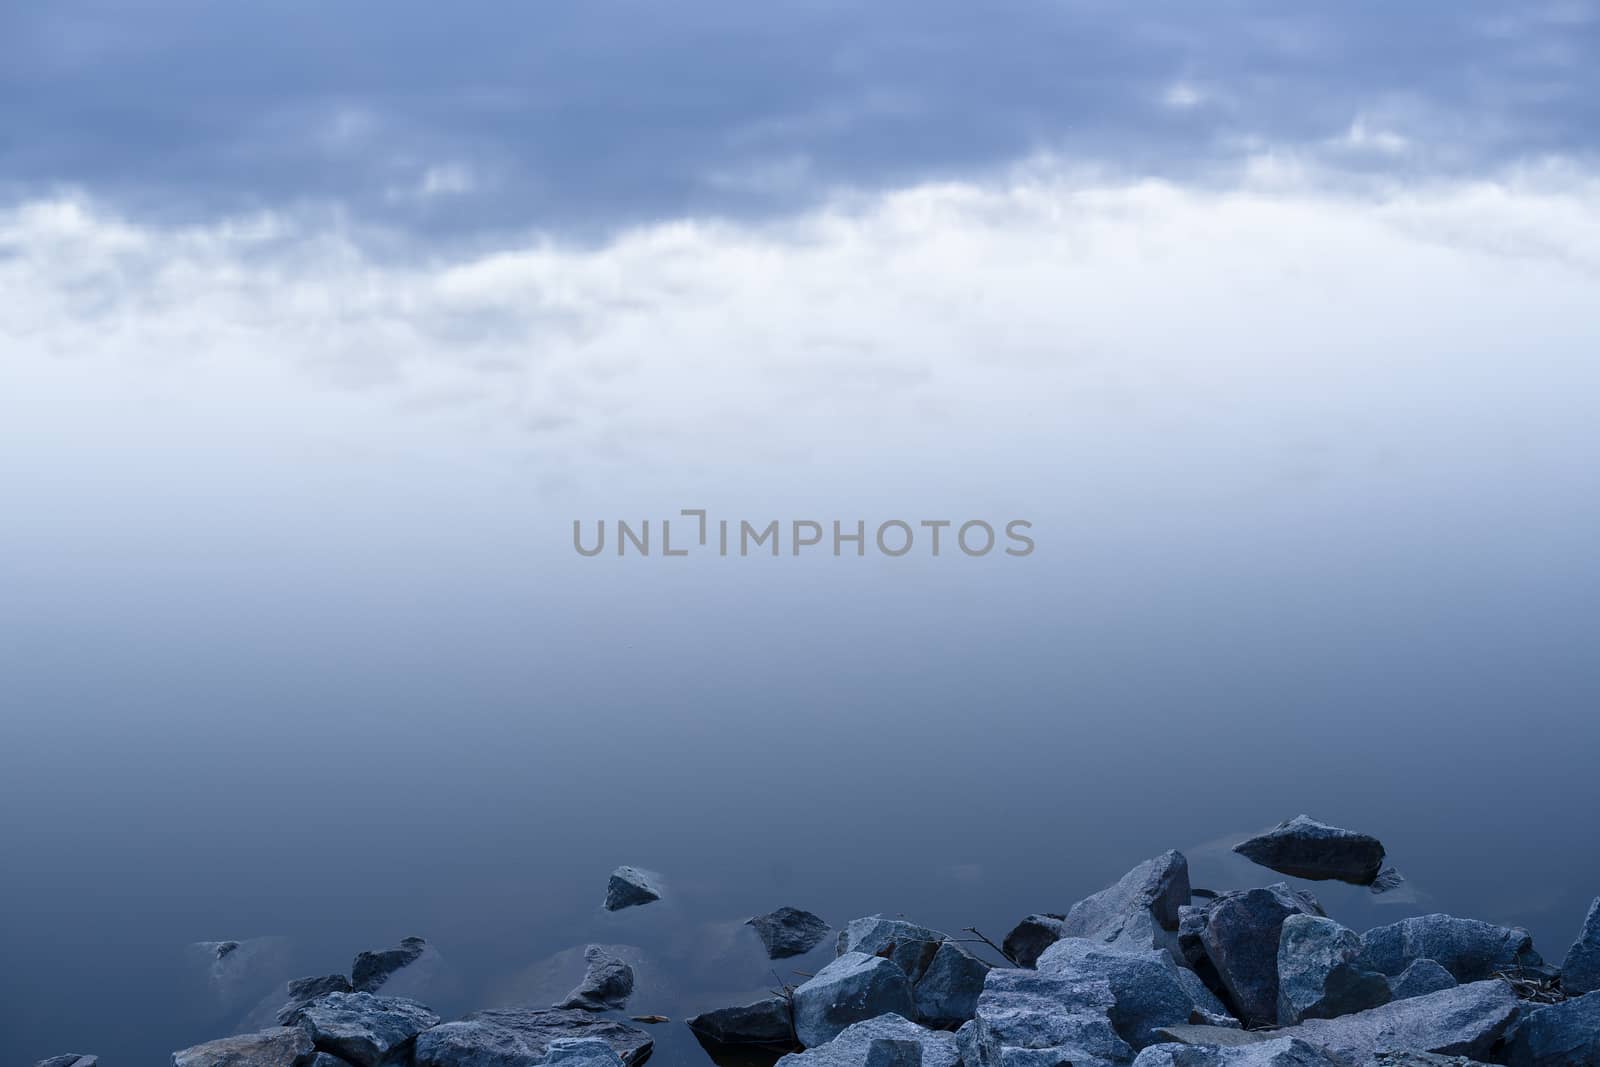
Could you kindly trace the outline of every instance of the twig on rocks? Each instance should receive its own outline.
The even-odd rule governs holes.
[[[976,938],[996,952],[1013,967],[1021,967],[1020,963],[1002,948],[980,932],[976,927],[967,927],[965,931],[974,934]]]

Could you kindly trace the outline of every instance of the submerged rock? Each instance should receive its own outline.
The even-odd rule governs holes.
[[[352,964],[350,985],[355,992],[375,992],[383,986],[399,971],[417,962],[429,947],[425,939],[418,937],[406,937],[397,947],[374,951],[363,951],[356,956]]]
[[[1161,1042],[1155,1030],[1168,1025],[1189,1023],[1199,1008],[1206,1014],[1221,1014],[1223,1009],[1203,986],[1197,988],[1204,1001],[1197,1004],[1195,989],[1180,979],[1181,968],[1163,950],[1121,951],[1081,938],[1066,938],[1051,946],[1038,960],[1038,973],[1055,975],[1080,983],[1105,982],[1114,999],[1108,1016],[1118,1035],[1135,1050]]]
[[[175,1052],[172,1058],[172,1067],[294,1067],[308,1061],[314,1053],[313,1037],[301,1027],[280,1027],[259,1032],[220,1039]]]
[[[34,1067],[98,1067],[98,1057],[93,1055],[74,1053],[70,1053],[38,1061]]]
[[[839,956],[793,993],[794,1026],[797,1039],[808,1048],[827,1043],[853,1023],[890,1013],[908,1017],[915,1013],[911,985],[904,971],[890,959],[852,951]]]
[[[1526,1013],[1506,1037],[1503,1061],[1512,1067],[1565,1067],[1600,1064],[1600,990],[1566,1002],[1540,1007]]]
[[[654,874],[629,866],[620,866],[610,875],[604,904],[605,910],[616,911],[624,908],[646,904],[661,899],[661,892]]]
[[[295,1015],[295,1023],[309,1033],[318,1050],[334,1054],[360,1067],[373,1067],[424,1031],[440,1023],[439,1016],[424,1005],[408,998],[376,996],[365,992],[343,993],[334,992],[318,997]]]
[[[1087,938],[1122,947],[1139,949],[1160,948],[1177,954],[1177,934],[1179,927],[1179,909],[1191,901],[1187,859],[1181,853],[1173,850],[1139,864],[1113,885],[1075,904],[1063,922],[1062,936]]]
[[[831,928],[828,923],[814,913],[786,906],[747,921],[753,927],[766,949],[769,959],[787,958],[807,953],[822,941]]]
[[[618,1056],[626,1067],[635,1067],[648,1057],[654,1043],[648,1033],[641,1029],[582,1009],[542,1009],[509,1008],[478,1011],[467,1015],[464,1021],[492,1025],[512,1032],[541,1060],[549,1051],[553,1043],[566,1039],[597,1039],[605,1042]]]
[[[1578,938],[1568,951],[1561,968],[1562,987],[1569,995],[1584,994],[1600,989],[1600,896],[1591,905]]]
[[[229,1012],[243,1010],[279,988],[293,974],[291,943],[283,937],[261,937],[243,940],[201,941],[187,946],[186,956],[193,973],[204,983],[220,1008]]]
[[[1207,914],[1207,923],[1201,934],[1202,945],[1233,1005],[1247,1025],[1258,1026],[1276,1023],[1278,1008],[1278,951],[1283,921],[1294,914],[1323,916],[1322,909],[1313,896],[1280,883],[1268,887],[1227,894],[1217,899]]]
[[[897,1014],[888,1014],[850,1025],[828,1042],[800,1053],[789,1054],[777,1061],[777,1067],[905,1067],[911,1056],[907,1043],[919,1046],[921,1067],[956,1067],[960,1064],[956,1034],[926,1029]]]
[[[625,1008],[634,988],[634,973],[631,966],[599,945],[589,945],[585,950],[586,973],[578,986],[556,1007],[600,1011]]]
[[[956,1034],[963,1067],[1025,1067],[1069,1064],[1073,1067],[1113,1067],[1131,1062],[1135,1051],[1115,1032],[1109,1017],[1117,1002],[1106,980],[1082,981],[1039,971],[996,969],[989,973],[973,1019]]]
[[[790,1006],[787,1000],[774,996],[748,1005],[723,1008],[703,1013],[687,1020],[687,1024],[697,1035],[722,1044],[793,1045],[797,1043]]]
[[[1064,916],[1049,914],[1035,914],[1025,918],[1007,934],[1002,944],[1002,949],[1006,956],[1020,967],[1032,968],[1045,949],[1065,936]]]
[[[1201,1046],[1182,1044],[1162,1044],[1143,1050],[1132,1067],[1351,1067],[1348,1063],[1321,1048],[1295,1038],[1276,1038],[1269,1040],[1234,1046]]]
[[[1389,979],[1391,999],[1396,1000],[1410,998],[1453,987],[1459,984],[1447,969],[1432,959],[1419,959],[1410,964],[1400,975]]]
[[[1337,880],[1364,886],[1373,884],[1382,869],[1385,851],[1380,841],[1373,836],[1328,825],[1302,814],[1280,824],[1272,830],[1236,845],[1233,851],[1260,865],[1286,875],[1313,880]]]
[[[347,993],[353,991],[350,980],[342,975],[305,977],[290,980],[287,984],[287,1002],[276,1012],[276,1021],[281,1025],[290,1025],[299,1011],[311,1002],[326,993],[339,992]]]
[[[1418,959],[1431,959],[1442,965],[1459,983],[1476,982],[1490,977],[1498,971],[1541,966],[1542,960],[1534,948],[1527,930],[1441,914],[1409,918],[1367,931],[1362,937],[1361,967],[1396,977]]]
[[[1299,1037],[1359,1064],[1384,1051],[1416,1051],[1485,1059],[1518,1016],[1521,1004],[1506,983],[1491,979],[1391,1003],[1359,1013],[1326,1020],[1309,1020],[1275,1033],[1279,1036]]]
[[[1277,961],[1279,984],[1277,1022],[1288,1026],[1307,1018],[1329,1018],[1377,1007],[1393,999],[1387,977],[1377,972],[1362,970],[1354,964],[1362,949],[1359,935],[1326,917],[1302,914],[1289,915],[1282,923]]]
[[[1379,894],[1395,890],[1405,884],[1406,879],[1400,872],[1393,867],[1385,867],[1379,873],[1369,887],[1374,894]]]

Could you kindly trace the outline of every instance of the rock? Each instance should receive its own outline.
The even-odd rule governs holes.
[[[404,938],[398,947],[377,951],[365,951],[358,954],[352,964],[350,985],[355,992],[376,992],[397,972],[419,960],[429,947],[425,939],[417,937]]]
[[[889,1013],[909,1017],[915,1012],[911,985],[904,971],[890,959],[852,951],[837,957],[793,993],[794,1025],[797,1039],[808,1048],[824,1044],[840,1034],[850,1024]]]
[[[977,958],[942,932],[905,921],[875,916],[852,920],[840,934],[837,951],[886,956],[904,972],[913,987],[914,1019],[932,1026],[952,1026],[971,1018],[990,966]]]
[[[1179,967],[1165,951],[1154,949],[1136,952],[1114,950],[1099,942],[1078,938],[1065,938],[1048,948],[1038,961],[1038,973],[1055,975],[1080,984],[1104,981],[1114,998],[1108,1016],[1118,1035],[1135,1050],[1160,1042],[1154,1031],[1159,1027],[1190,1022],[1197,1007],[1193,994],[1178,977]],[[1207,1009],[1221,1012],[1221,1008],[1201,986]]]
[[[1306,1018],[1330,1018],[1377,1007],[1393,998],[1387,978],[1378,972],[1361,970],[1354,964],[1361,951],[1361,939],[1356,933],[1325,917],[1305,914],[1288,915],[1282,923],[1277,961],[1278,978],[1277,1023],[1290,1026]]]
[[[1381,1052],[1365,1063],[1362,1067],[1490,1067],[1486,1063],[1459,1056],[1449,1056],[1427,1053],[1397,1051],[1395,1052]]]
[[[348,1062],[330,1054],[318,1051],[314,1053],[311,1059],[305,1062],[304,1067],[352,1067]]]
[[[1239,1047],[1271,1040],[1271,1033],[1207,1025],[1179,1024],[1159,1028],[1156,1035],[1165,1041],[1184,1044],[1229,1047]]]
[[[192,973],[205,984],[219,1007],[226,1012],[242,1011],[278,989],[293,974],[291,943],[282,937],[261,937],[240,941],[232,940],[196,942],[187,947],[186,956]]]
[[[1297,1037],[1328,1049],[1359,1065],[1383,1051],[1414,1051],[1487,1059],[1494,1046],[1519,1016],[1519,1001],[1506,983],[1490,979],[1392,1003],[1365,1011],[1328,1020],[1307,1020],[1294,1027],[1276,1031],[1275,1036]]]
[[[514,1032],[492,1024],[476,1021],[447,1022],[430,1029],[418,1036],[413,1055],[415,1067],[536,1067],[544,1062],[543,1054],[537,1054]]]
[[[851,1024],[830,1041],[800,1053],[789,1054],[777,1061],[777,1067],[902,1067],[911,1056],[905,1044],[913,1043],[919,1046],[921,1067],[959,1067],[956,1034],[926,1029],[897,1014],[889,1014]]]
[[[1063,922],[1062,936],[1086,938],[1133,949],[1161,948],[1178,954],[1179,909],[1191,901],[1187,859],[1175,849],[1141,863],[1113,885],[1075,904]]]
[[[1448,970],[1432,959],[1418,959],[1411,964],[1399,975],[1389,980],[1392,1000],[1406,999],[1453,987],[1458,984]]]
[[[651,873],[629,866],[620,866],[610,876],[604,906],[608,911],[616,911],[624,908],[646,904],[661,899],[661,893],[656,876]]]
[[[1438,914],[1409,918],[1370,930],[1362,936],[1363,948],[1359,966],[1397,977],[1417,959],[1432,959],[1444,967],[1460,983],[1481,981],[1501,970],[1542,966],[1542,958],[1534,951],[1530,935],[1524,929]]]
[[[1292,914],[1324,915],[1320,905],[1309,894],[1293,890],[1284,882],[1268,887],[1227,894],[1217,899],[1208,912],[1206,925],[1201,935],[1203,947],[1240,1018],[1250,1027],[1275,1023],[1278,1007],[1278,951],[1283,921]]]
[[[99,1061],[97,1056],[77,1053],[70,1053],[49,1058],[37,1062],[34,1067],[97,1067]]]
[[[634,972],[628,964],[599,945],[589,945],[585,950],[586,974],[578,986],[556,1008],[578,1008],[593,1011],[600,1011],[625,1008],[634,988]]]
[[[1007,934],[1002,944],[1002,949],[1006,956],[1020,967],[1032,968],[1044,950],[1064,936],[1064,916],[1048,914],[1029,915]]]
[[[626,1067],[635,1067],[646,1059],[653,1048],[653,1039],[642,1029],[580,1009],[541,1009],[510,1008],[478,1011],[468,1015],[464,1021],[485,1023],[511,1031],[535,1054],[543,1059],[554,1042],[569,1038],[602,1040],[616,1053]]]
[[[836,951],[838,955],[855,952],[871,955],[881,955],[891,960],[914,982],[921,978],[942,944],[948,939],[944,933],[903,920],[891,919],[879,915],[852,920],[839,935]]]
[[[296,1023],[310,1034],[318,1050],[336,1055],[360,1067],[373,1067],[395,1050],[404,1046],[423,1031],[439,1024],[439,1016],[420,1003],[406,998],[377,996],[364,992],[344,993],[334,992],[325,994],[304,1007],[294,1017]]]
[[[621,1060],[605,1041],[593,1038],[562,1038],[551,1041],[545,1062],[549,1064],[562,1064],[568,1067],[620,1067]]]
[[[1214,996],[1225,999],[1229,996],[1220,976],[1205,951],[1202,935],[1209,920],[1210,909],[1214,906],[1217,898],[1197,898],[1194,904],[1181,907],[1176,956],[1177,962],[1189,969]]]
[[[298,1011],[318,997],[331,992],[353,992],[351,981],[342,974],[292,979],[287,983],[287,1001],[276,1013],[276,1020],[279,1025],[291,1025]]]
[[[1369,887],[1373,894],[1380,894],[1397,889],[1404,884],[1406,880],[1403,875],[1393,867],[1385,867],[1379,873]]]
[[[310,1060],[315,1051],[312,1037],[300,1027],[281,1027],[216,1040],[175,1052],[172,1058],[173,1067],[295,1067]]]
[[[1600,990],[1565,1002],[1539,1007],[1526,1013],[1507,1036],[1504,1051],[1504,1062],[1512,1067],[1565,1067],[1600,1064]]]
[[[823,919],[813,913],[786,906],[766,914],[752,918],[748,922],[755,930],[766,949],[769,959],[787,958],[807,953],[822,941],[831,928]]]
[[[1134,1062],[1134,1067],[1350,1067],[1345,1061],[1316,1046],[1295,1038],[1275,1038],[1270,1040],[1235,1046],[1201,1046],[1182,1044],[1164,1044],[1151,1047],[1142,1052]]]
[[[723,1008],[703,1013],[688,1020],[687,1024],[697,1035],[722,1044],[793,1045],[797,1043],[789,1003],[785,1000],[775,996],[743,1006]]]
[[[1385,849],[1378,839],[1369,835],[1324,824],[1302,814],[1280,824],[1270,831],[1236,845],[1233,851],[1260,865],[1286,875],[1312,880],[1337,880],[1364,886],[1373,884],[1382,869]]]
[[[1600,989],[1600,896],[1591,905],[1578,938],[1568,951],[1561,968],[1562,989],[1570,995],[1584,994]]]
[[[996,968],[989,973],[973,1019],[956,1034],[963,1067],[1045,1067],[1069,1064],[1073,1067],[1112,1067],[1129,1063],[1135,1052],[1115,1031],[1108,1016],[1117,1003],[1106,980],[1082,981],[1039,971]]]

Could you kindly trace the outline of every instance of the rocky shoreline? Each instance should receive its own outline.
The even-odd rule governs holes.
[[[1185,855],[1168,850],[1065,912],[1028,915],[997,945],[974,932],[958,937],[894,917],[852,919],[837,935],[835,959],[798,986],[686,1021],[713,1060],[796,1067],[1447,1067],[1600,1067],[1600,897],[1558,967],[1542,959],[1526,930],[1440,914],[1409,918],[1358,933],[1330,918],[1313,894],[1283,882],[1222,893],[1192,887]],[[556,1005],[489,1009],[448,1022],[416,999],[384,993],[392,978],[427,964],[431,947],[414,937],[394,948],[359,954],[349,973],[290,980],[272,1026],[174,1052],[173,1067],[634,1067],[652,1054],[651,1024],[673,1024],[659,1016],[618,1017],[634,992],[634,968],[602,945],[588,946],[582,982]],[[1263,867],[1301,879],[1341,881],[1385,891],[1400,881],[1377,838],[1298,816],[1234,849]],[[789,906],[749,920],[771,960],[800,955],[822,943],[832,928],[819,916]],[[661,900],[661,882],[649,872],[622,866],[609,879],[604,906],[613,911]],[[95,1055],[70,1054],[40,1061],[37,1067],[98,1067]],[[219,961],[239,949],[232,941],[207,946]]]

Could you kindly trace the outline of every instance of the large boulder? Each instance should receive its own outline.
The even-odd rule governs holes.
[[[306,977],[289,980],[286,987],[287,1001],[276,1011],[276,1021],[281,1025],[290,1025],[300,1010],[322,995],[333,992],[354,992],[350,979],[341,974],[335,975]]]
[[[1321,1048],[1295,1038],[1277,1038],[1269,1040],[1234,1046],[1211,1046],[1170,1043],[1153,1046],[1144,1050],[1134,1062],[1133,1067],[1351,1067],[1347,1063]]]
[[[418,1035],[413,1054],[414,1067],[537,1067],[544,1062],[543,1054],[535,1052],[513,1031],[482,1021],[445,1022]]]
[[[1081,984],[1105,981],[1115,1001],[1107,1014],[1118,1035],[1136,1050],[1161,1041],[1154,1031],[1166,1025],[1189,1023],[1199,1008],[1203,1014],[1221,1014],[1222,1008],[1202,986],[1192,988],[1180,978],[1181,968],[1163,950],[1121,951],[1087,939],[1066,938],[1049,947],[1038,960],[1039,973],[1059,976]],[[1196,988],[1203,1001],[1196,1003]]]
[[[750,1044],[788,1046],[796,1044],[791,1007],[786,999],[774,996],[747,1005],[723,1008],[703,1013],[687,1020],[687,1025],[700,1037],[722,1044]]]
[[[1508,985],[1496,979],[1468,984],[1419,997],[1397,1001],[1358,1013],[1325,1020],[1306,1020],[1296,1026],[1277,1031],[1275,1035],[1295,1037],[1325,1047],[1359,1065],[1381,1052],[1405,1050],[1485,1059],[1519,1015],[1519,1002]]]
[[[840,934],[837,951],[882,956],[896,963],[913,987],[914,1019],[932,1026],[953,1026],[971,1018],[989,966],[939,931],[901,920],[874,916],[852,920]]]
[[[1579,936],[1569,950],[1561,967],[1562,988],[1570,995],[1584,994],[1600,989],[1600,897],[1596,897],[1589,909]]]
[[[300,1027],[280,1027],[259,1032],[220,1039],[175,1052],[172,1058],[172,1067],[301,1067],[309,1062],[315,1053],[312,1036]]]
[[[1140,864],[1111,886],[1079,902],[1072,907],[1062,925],[1062,936],[1088,938],[1121,947],[1139,949],[1160,948],[1177,954],[1177,934],[1179,927],[1179,909],[1191,901],[1187,859],[1174,849]]]
[[[830,930],[829,924],[818,916],[807,911],[786,906],[748,920],[765,947],[769,959],[786,958],[804,954],[818,945]]]
[[[586,972],[582,980],[556,1008],[576,1008],[593,1011],[619,1010],[625,1007],[634,990],[634,972],[629,964],[599,945],[589,945],[585,950]]]
[[[405,1046],[425,1030],[440,1024],[439,1016],[424,1005],[408,998],[376,996],[365,992],[343,993],[335,992],[323,995],[301,1009],[294,1017],[295,1023],[310,1035],[317,1049],[340,1057],[359,1067],[374,1067],[396,1050]]]
[[[1419,959],[1410,964],[1400,975],[1388,979],[1392,1000],[1406,999],[1454,987],[1458,984],[1453,975],[1436,961],[1429,959]]]
[[[505,1008],[478,1011],[467,1015],[464,1021],[489,1024],[512,1032],[535,1054],[542,1059],[556,1042],[569,1039],[597,1039],[603,1041],[615,1052],[626,1067],[636,1067],[649,1056],[655,1042],[643,1029],[580,1009],[555,1009]]]
[[[1217,899],[1209,910],[1201,939],[1207,958],[1211,961],[1234,1009],[1248,1026],[1275,1024],[1278,1010],[1278,952],[1283,921],[1293,914],[1324,915],[1321,907],[1310,894],[1291,889],[1286,883],[1279,883],[1272,886],[1227,894]]]
[[[907,1067],[908,1045],[919,1046],[921,1067],[958,1067],[960,1061],[955,1034],[926,1029],[897,1014],[889,1014],[852,1024],[828,1042],[800,1053],[786,1055],[777,1061],[777,1067]]]
[[[1363,971],[1354,964],[1361,951],[1361,939],[1356,933],[1327,918],[1308,914],[1291,914],[1282,923],[1277,961],[1278,979],[1277,1022],[1288,1026],[1307,1018],[1330,1018],[1383,1005],[1393,997],[1386,977],[1375,971]]]
[[[1337,880],[1364,886],[1373,884],[1382,869],[1385,851],[1380,841],[1370,835],[1327,825],[1302,814],[1280,824],[1272,830],[1236,845],[1233,851],[1260,865],[1286,875],[1312,880]]]
[[[1440,914],[1407,918],[1369,931],[1362,936],[1361,968],[1397,977],[1417,959],[1432,959],[1441,965],[1460,983],[1478,982],[1500,972],[1540,966],[1542,962],[1526,930]]]
[[[1028,968],[1035,966],[1038,957],[1051,945],[1065,936],[1064,916],[1051,914],[1037,914],[1028,916],[1020,922],[1007,934],[1002,943],[1002,952],[1018,966]]]
[[[1503,1061],[1512,1067],[1566,1067],[1600,1064],[1600,990],[1566,1002],[1540,1007],[1526,1013],[1506,1037]]]
[[[795,1033],[801,1043],[808,1048],[827,1043],[853,1023],[890,1013],[911,1017],[914,1012],[912,988],[905,972],[890,959],[852,951],[839,956],[796,990],[793,995]]]
[[[989,973],[973,1019],[957,1032],[963,1067],[1049,1067],[1069,1064],[1073,1067],[1115,1067],[1131,1062],[1135,1051],[1116,1033],[1109,1016],[1117,1002],[1106,980],[1081,981],[1055,974],[1019,969],[995,969]]]
[[[660,899],[662,895],[657,876],[650,872],[629,866],[619,866],[609,877],[604,906],[608,911],[616,911],[624,908],[646,904]]]

